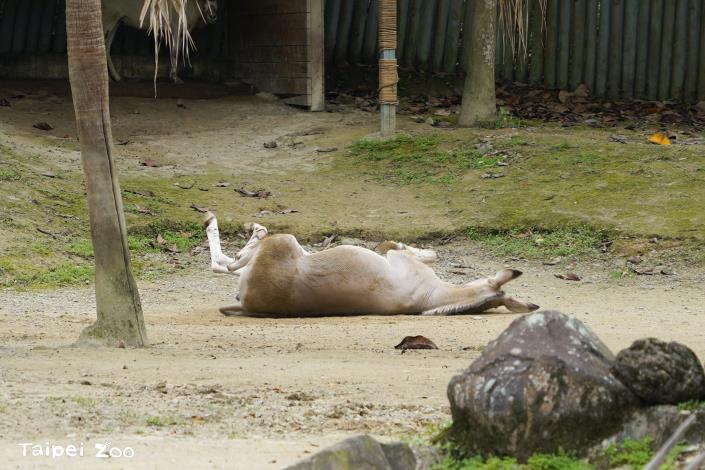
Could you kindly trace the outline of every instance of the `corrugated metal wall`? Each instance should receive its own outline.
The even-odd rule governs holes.
[[[705,99],[705,0],[547,0],[545,25],[537,0],[525,0],[529,18],[528,53],[514,56],[498,33],[497,64],[497,79],[524,82],[551,88],[573,89],[580,83],[587,83],[594,95],[615,98],[670,99],[691,102]],[[468,18],[467,0],[398,0],[398,55],[401,66],[439,72],[455,73],[465,69],[463,58],[467,45],[462,33]],[[65,53],[64,0],[0,0],[0,58],[25,54]],[[327,0],[325,15],[325,52],[327,68],[347,64],[376,64],[377,49],[378,0]],[[114,40],[112,54],[117,55],[152,55],[151,42],[143,33],[123,26]],[[199,57],[222,57],[227,43],[222,23],[194,32]],[[221,8],[227,7],[227,1],[221,1]]]
[[[0,0],[0,57],[30,54],[66,53],[65,9],[65,0]],[[122,26],[118,31],[112,45],[112,55],[153,56],[153,42],[145,33],[132,28]],[[218,57],[225,52],[224,29],[225,22],[219,21],[214,25],[193,31],[193,37],[198,46],[199,56]],[[223,12],[227,5],[223,5]]]
[[[588,84],[594,95],[615,98],[671,99],[692,102],[705,99],[705,0],[547,0],[545,24],[538,0],[525,0],[525,8],[528,13],[528,53],[514,56],[499,31],[497,54],[497,76],[499,80],[517,81],[554,88],[573,89],[580,83]],[[398,0],[398,56],[401,67],[451,73],[465,70],[464,51],[467,46],[462,33],[469,21],[466,0]],[[376,58],[377,10],[379,0],[326,0],[326,64],[361,64],[374,65]]]

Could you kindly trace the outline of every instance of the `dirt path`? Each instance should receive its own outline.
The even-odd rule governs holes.
[[[129,468],[179,467],[210,466],[224,468],[280,468],[349,434],[370,433],[392,439],[422,432],[449,419],[445,388],[450,377],[477,357],[486,343],[496,337],[517,315],[500,311],[480,316],[439,318],[406,316],[300,319],[225,318],[215,308],[231,299],[237,285],[234,277],[213,275],[205,270],[160,282],[141,284],[151,347],[142,350],[110,349],[87,350],[70,347],[82,328],[92,321],[94,309],[91,289],[68,289],[42,293],[0,292],[0,457],[13,469],[50,461],[21,456],[20,442],[83,443],[92,451],[94,443],[108,438],[114,446],[132,446],[137,454]],[[550,308],[574,314],[593,329],[616,352],[638,338],[650,336],[687,343],[701,357],[705,356],[705,331],[703,324],[705,293],[701,287],[702,273],[684,271],[668,277],[642,277],[617,281],[604,279],[598,266],[587,263],[576,267],[584,276],[583,283],[561,281],[543,266],[525,262],[514,265],[527,273],[506,290]],[[463,243],[438,247],[441,260],[437,269],[443,277],[459,282],[501,269],[500,262],[471,254],[474,248]],[[439,344],[439,351],[412,351],[402,354],[392,348],[403,336],[423,334]],[[72,468],[79,468],[74,461],[59,460]],[[92,469],[92,458],[78,462]],[[116,458],[112,463],[117,469],[123,464]]]

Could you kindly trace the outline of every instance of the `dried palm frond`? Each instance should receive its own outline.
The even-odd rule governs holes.
[[[508,43],[512,52],[515,56],[520,53],[527,54],[528,50],[529,18],[530,2],[538,2],[540,7],[542,20],[542,32],[545,28],[546,0],[499,0],[498,11],[498,29],[503,32],[502,41]]]
[[[186,12],[186,5],[189,0],[145,0],[140,15],[140,27],[149,16],[149,24],[148,33],[152,33],[154,40],[155,66],[154,79],[156,96],[156,84],[160,46],[162,41],[173,52],[177,65],[180,59],[188,63],[190,49],[194,47],[194,42],[188,30],[188,20]],[[173,25],[176,25],[175,31]],[[198,8],[200,13],[200,5]]]

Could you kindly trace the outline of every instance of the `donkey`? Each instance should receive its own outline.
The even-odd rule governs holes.
[[[141,23],[140,16],[145,0],[102,0],[102,14],[103,30],[105,38],[107,62],[111,78],[116,81],[121,81],[121,78],[113,64],[110,52],[113,40],[121,22],[134,28],[146,30],[150,25]],[[185,7],[187,22],[186,26],[188,30],[214,23],[217,19],[217,0],[187,0]],[[178,66],[177,47],[172,47],[170,51],[170,78],[173,83],[179,84],[184,82],[178,77]],[[180,30],[179,15],[172,11],[169,19],[172,31],[176,32]]]
[[[479,313],[489,309],[504,306],[512,312],[525,313],[537,310],[539,306],[506,296],[500,287],[523,274],[518,270],[506,269],[499,272],[493,277],[482,279],[459,286],[441,281],[427,264],[436,260],[436,252],[411,247],[399,242],[386,242],[381,245],[386,252],[385,256],[365,248],[354,246],[339,246],[314,253],[307,252],[291,234],[269,235],[266,227],[252,223],[252,237],[234,259],[222,254],[218,225],[215,215],[208,211],[204,222],[209,243],[212,270],[217,273],[240,274],[240,291],[235,303],[219,308],[225,316],[243,315],[279,317],[308,317],[330,315],[390,315],[397,314],[452,315]]]

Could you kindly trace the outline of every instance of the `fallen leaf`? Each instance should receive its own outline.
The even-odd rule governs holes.
[[[147,190],[125,190],[126,193],[129,193],[139,195],[145,197],[154,197],[154,192]]]
[[[402,341],[393,348],[397,349],[404,351],[410,349],[439,349],[430,339],[420,335],[415,336],[408,336],[404,337]]]
[[[33,125],[34,128],[45,131],[49,131],[55,128],[52,126],[46,122],[38,122]]]
[[[36,230],[41,233],[47,235],[48,235],[54,238],[57,238],[57,235],[53,233],[46,229],[44,229],[40,227],[36,227]]]
[[[254,190],[256,191],[250,191],[243,188],[236,188],[234,191],[238,193],[243,197],[268,198],[267,197],[271,196],[271,192],[264,189]]]
[[[646,267],[642,268],[634,267],[630,267],[631,270],[638,275],[654,275],[655,273],[654,268],[652,267]]]
[[[573,93],[564,90],[560,90],[558,94],[558,98],[560,102],[564,104],[570,101],[570,100],[573,95]]]
[[[162,166],[162,165],[152,159],[148,158],[147,159],[140,161],[140,165],[148,167],[154,167],[154,168]]]
[[[577,274],[572,272],[569,272],[565,274],[555,274],[555,277],[563,280],[574,281],[579,281],[582,279]]]
[[[613,134],[608,137],[609,140],[615,142],[625,144],[627,144],[627,137],[622,135]]]
[[[323,128],[312,128],[307,130],[301,131],[297,131],[286,134],[286,136],[293,137],[316,135],[325,133],[326,130]]]
[[[135,207],[137,212],[141,214],[149,215],[153,216],[156,215],[155,213],[150,210],[139,207],[141,206],[136,205]]]
[[[589,94],[589,89],[587,85],[583,83],[580,83],[576,88],[573,93],[575,97],[579,97],[584,98],[588,96]]]
[[[208,209],[203,207],[196,206],[196,205],[192,203],[190,206],[190,208],[194,209],[196,211],[201,213],[205,213],[208,212]]]
[[[671,145],[671,142],[667,135],[663,133],[654,133],[648,137],[648,141],[655,144],[662,145]]]
[[[157,246],[162,246],[166,244],[166,240],[163,238],[161,234],[158,234],[156,237],[155,242]]]
[[[299,211],[295,209],[287,208],[288,209],[278,210],[279,211],[263,210],[261,211],[254,216],[259,217],[260,217],[276,215],[283,215],[293,213],[298,213]]]

